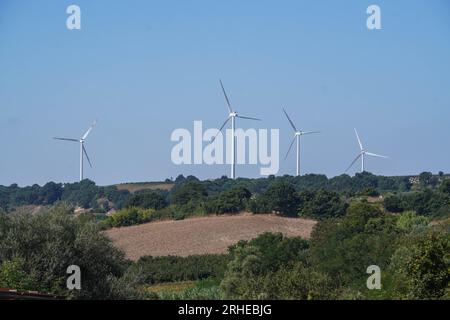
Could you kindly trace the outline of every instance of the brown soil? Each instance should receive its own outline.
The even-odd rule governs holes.
[[[225,253],[230,245],[234,244],[241,240],[250,240],[265,232],[280,232],[287,236],[300,236],[308,239],[316,222],[312,220],[282,217],[271,214],[262,214],[256,215],[245,213],[244,214],[234,215],[199,217],[176,221],[159,221],[135,226],[116,228],[106,231],[107,235],[114,241],[115,245],[123,250],[129,259],[136,260],[145,255],[160,256],[172,255],[185,256],[197,254],[220,253]]]

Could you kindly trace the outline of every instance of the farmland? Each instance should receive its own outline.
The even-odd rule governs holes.
[[[129,227],[115,228],[107,231],[107,235],[113,240],[116,246],[123,250],[128,258],[135,260],[145,255],[160,256],[170,255],[185,256],[198,254],[225,253],[229,247],[241,240],[250,240],[265,232],[280,232],[287,236],[299,236],[308,239],[316,221],[307,219],[282,217],[274,215],[257,215],[244,213],[239,215],[218,216],[198,217],[175,221],[159,221]]]

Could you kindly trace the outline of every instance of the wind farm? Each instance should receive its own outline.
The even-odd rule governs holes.
[[[354,1],[232,1],[134,1],[78,1],[64,4],[45,1],[0,1],[0,132],[2,139],[0,162],[0,299],[111,300],[148,300],[147,314],[214,319],[227,311],[230,318],[248,316],[266,317],[312,308],[313,315],[327,309],[303,300],[394,300],[430,300],[434,311],[439,300],[450,300],[450,149],[445,147],[450,135],[450,55],[448,3],[444,1],[386,1],[366,4]],[[127,313],[134,308],[121,308]]]

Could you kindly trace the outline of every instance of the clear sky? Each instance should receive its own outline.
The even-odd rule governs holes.
[[[281,111],[283,105],[298,126],[305,130],[322,130],[322,134],[304,137],[302,163],[306,173],[323,173],[329,176],[341,174],[357,154],[358,148],[353,129],[357,128],[368,151],[389,155],[390,159],[367,159],[366,169],[376,174],[391,175],[413,174],[425,171],[450,171],[450,6],[447,0],[345,1],[237,1],[124,1],[80,0],[64,1],[0,0],[0,185],[42,183],[49,181],[69,182],[78,180],[78,145],[50,139],[54,136],[79,138],[96,117],[99,122],[85,144],[95,168],[86,167],[85,176],[102,185],[123,182],[160,180],[180,174],[193,174],[201,178],[214,178],[230,172],[227,165],[176,166],[171,162],[170,153],[175,143],[170,141],[171,132],[178,127],[192,130],[194,120],[202,120],[206,128],[219,127],[227,115],[225,102],[217,80],[221,78],[236,109],[248,115],[263,118],[258,128],[280,128],[280,174],[295,173],[295,154],[283,161],[293,133]],[[369,31],[366,26],[366,9],[371,4],[380,5],[382,29]],[[71,3],[81,7],[81,30],[68,30],[66,9]],[[237,166],[237,176],[259,177],[259,166]],[[238,121],[238,127],[254,127],[252,122]]]

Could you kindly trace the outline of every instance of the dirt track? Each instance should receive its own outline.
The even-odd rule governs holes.
[[[249,240],[264,232],[281,232],[287,236],[299,236],[308,238],[316,221],[297,218],[289,218],[266,214],[262,215],[240,214],[231,216],[219,216],[199,217],[176,221],[162,221],[127,227],[110,229],[106,233],[118,247],[125,251],[127,258],[135,260],[144,255],[160,256],[171,255],[186,256],[195,254],[218,253],[224,253],[230,245],[234,244],[240,240]]]

